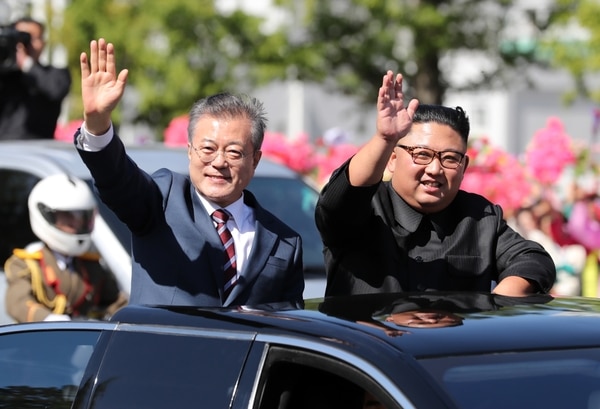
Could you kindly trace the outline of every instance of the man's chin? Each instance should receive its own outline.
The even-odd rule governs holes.
[[[440,211],[447,207],[447,204],[445,204],[439,200],[435,200],[437,201],[429,201],[419,202],[419,207],[415,210],[417,210],[422,213],[428,214],[431,213],[435,213]]]

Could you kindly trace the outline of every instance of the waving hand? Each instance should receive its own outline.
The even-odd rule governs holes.
[[[114,49],[113,43],[108,43],[101,37],[98,41],[92,40],[90,44],[90,54],[89,62],[86,52],[81,53],[80,58],[82,93],[84,116],[87,130],[93,134],[99,135],[107,131],[110,126],[111,114],[123,95],[125,89],[128,72],[125,68],[117,76]]]
[[[402,74],[397,74],[395,79],[392,71],[388,71],[384,76],[379,91],[377,102],[377,119],[376,126],[378,134],[385,139],[395,143],[398,139],[406,134],[410,128],[415,111],[418,106],[418,101],[413,98],[405,109],[404,104],[404,96],[402,92]]]

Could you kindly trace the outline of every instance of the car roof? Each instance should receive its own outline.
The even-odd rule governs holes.
[[[0,150],[3,160],[10,160],[16,163],[23,161],[30,163],[33,158],[39,165],[39,177],[54,173],[63,172],[85,179],[89,179],[90,175],[72,143],[55,140],[16,140],[14,141],[0,141]],[[187,174],[188,170],[187,147],[172,147],[159,143],[147,143],[126,145],[127,152],[138,165],[148,173],[152,173],[161,168],[167,168],[177,172]],[[296,172],[284,165],[278,163],[271,159],[262,157],[254,175],[266,177],[295,178],[300,177]]]
[[[372,347],[374,338],[378,340],[375,344],[386,344],[395,350],[419,358],[423,358],[532,350],[600,347],[600,300],[581,297],[559,298],[543,295],[528,297],[506,297],[485,293],[432,293],[375,294],[307,300],[305,310],[297,310],[280,305],[270,305],[229,309],[225,308],[157,307],[128,306],[117,313],[113,320],[129,323],[203,327],[216,319],[221,329],[236,331],[251,331],[259,333],[286,333],[293,336],[318,338],[351,349]],[[385,321],[389,315],[400,310],[410,310],[415,308],[451,311],[462,318],[462,323],[453,327],[433,328],[416,328],[401,326]]]

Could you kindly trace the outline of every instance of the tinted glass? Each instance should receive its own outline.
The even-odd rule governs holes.
[[[397,402],[393,402],[390,397],[380,385],[360,368],[350,365],[346,361],[304,350],[276,346],[270,348],[259,382],[257,395],[261,398],[257,409],[315,409],[319,408],[336,409],[396,409],[400,407]],[[363,404],[367,397],[371,405]]]
[[[318,408],[361,409],[364,392],[361,387],[341,377],[337,374],[304,365],[284,362],[272,365],[269,371],[269,377],[261,401],[260,409],[307,409]]]
[[[92,408],[126,408],[131,409],[174,408],[227,408],[231,402],[235,386],[248,351],[248,342],[230,339],[205,338],[193,336],[124,332],[119,332],[114,335],[102,364],[98,379]]]
[[[14,248],[21,248],[34,241],[38,240],[31,230],[27,203],[29,194],[34,185],[40,180],[40,178],[25,172],[5,169],[0,169],[0,259],[2,264],[11,255]]]
[[[429,370],[454,398],[460,408],[571,408],[600,408],[600,349],[582,349],[577,350],[544,351],[456,357],[422,360],[423,365]]]
[[[269,177],[254,177],[248,188],[257,198],[260,204],[281,219],[301,235],[303,242],[303,259],[305,270],[312,271],[324,272],[324,262],[322,248],[322,242],[314,220],[314,214],[318,195],[317,191],[300,179]]]
[[[0,408],[70,408],[73,401],[86,366],[99,336],[99,331],[76,331],[44,331],[7,334],[0,336]]]

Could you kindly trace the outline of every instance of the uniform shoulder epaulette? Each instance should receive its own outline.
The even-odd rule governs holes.
[[[40,260],[43,258],[43,254],[41,250],[31,251],[30,251],[26,249],[17,248],[13,250],[13,254],[17,257],[23,259],[29,259]]]

